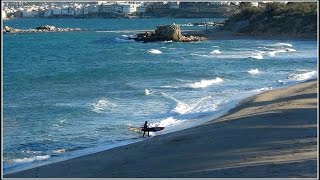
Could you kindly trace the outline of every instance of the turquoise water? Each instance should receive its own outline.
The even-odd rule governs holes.
[[[165,126],[165,130],[152,135],[158,135],[182,129],[196,125],[223,114],[235,105],[241,99],[266,90],[286,86],[317,77],[317,41],[297,40],[255,40],[251,39],[231,40],[215,40],[192,43],[178,43],[166,42],[142,43],[126,40],[126,36],[135,35],[133,30],[144,29],[153,29],[160,24],[186,24],[192,22],[214,21],[214,19],[77,19],[16,19],[3,22],[7,25],[17,28],[31,28],[46,24],[62,27],[83,28],[89,30],[81,32],[24,34],[4,34],[3,39],[3,142],[4,174],[43,163],[49,163],[59,159],[66,159],[141,140],[141,134],[127,130],[131,126],[141,126],[147,120],[151,126]],[[193,27],[181,27],[184,29]]]

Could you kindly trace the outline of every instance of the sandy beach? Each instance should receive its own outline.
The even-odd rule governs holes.
[[[28,170],[4,176],[4,177],[44,178],[97,178],[120,177],[176,177],[247,178],[317,178],[317,97],[318,87],[316,79],[307,82],[285,88],[267,91],[244,100],[235,108],[222,117],[192,128],[176,132],[150,138],[148,140],[73,159]]]

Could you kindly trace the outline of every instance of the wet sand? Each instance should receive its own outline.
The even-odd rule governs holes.
[[[180,131],[153,137],[148,140],[69,160],[7,175],[4,177],[55,178],[75,178],[142,177],[200,177],[227,178],[231,177],[238,178],[299,178],[306,177],[317,178],[317,97],[318,87],[316,79],[286,88],[267,91],[246,99],[224,116],[201,125]]]

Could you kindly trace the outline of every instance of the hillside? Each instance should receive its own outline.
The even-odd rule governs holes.
[[[273,2],[275,3],[268,3],[263,6],[257,7],[253,7],[248,4],[242,5],[240,13],[237,14],[231,17],[227,20],[223,30],[230,30],[234,32],[238,35],[277,36],[300,37],[317,37],[317,3],[306,2],[302,2],[286,3],[288,4]]]

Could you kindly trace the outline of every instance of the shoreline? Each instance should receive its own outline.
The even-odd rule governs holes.
[[[317,89],[317,78],[301,83],[263,92],[244,99],[235,107],[222,116],[197,126],[151,138],[147,140],[134,143],[99,152],[98,153],[86,155],[60,162],[46,165],[11,174],[8,174],[3,177],[167,177],[237,177],[235,173],[228,176],[220,173],[226,169],[221,169],[221,165],[228,165],[228,169],[233,169],[242,168],[242,164],[250,164],[250,168],[258,168],[246,161],[254,157],[239,157],[234,159],[229,157],[224,160],[208,151],[207,143],[214,143],[209,146],[218,147],[215,144],[216,137],[223,134],[216,133],[210,134],[212,129],[224,132],[230,129],[226,124],[239,125],[243,122],[248,125],[248,120],[238,121],[233,121],[249,117],[255,118],[253,114],[260,114],[252,111],[262,110],[263,107],[251,110],[247,108],[253,106],[252,101],[260,98],[265,99],[264,95],[269,94],[273,95],[266,98],[272,99],[272,103],[267,111],[271,111],[270,107],[274,106],[279,108],[288,104],[276,104],[289,92],[288,101],[291,101],[290,97],[297,92],[308,91],[305,86],[310,87],[314,90]],[[209,166],[212,170],[200,171],[191,171],[185,175],[181,173],[179,167],[183,166],[185,171],[190,169],[187,164],[192,167],[191,170],[197,169],[200,163],[201,168]],[[298,155],[303,155],[309,158],[314,165],[314,147],[309,147],[309,151]],[[160,157],[165,155],[170,158],[166,160],[174,159],[178,161],[167,167],[165,162]],[[198,157],[194,157],[194,152],[199,153],[200,157],[205,153],[211,154],[209,157],[203,157],[204,159]],[[313,132],[311,138],[307,138],[302,142],[307,141],[314,144]],[[310,123],[306,128],[314,128],[314,122]],[[120,165],[126,166],[129,168],[119,169],[116,168]],[[279,152],[272,154],[273,152],[266,151],[274,156],[279,156]],[[146,163],[142,163],[138,158],[145,158]],[[140,174],[141,169],[148,169],[144,174]],[[217,140],[224,146],[229,146],[223,143],[221,138]],[[228,151],[238,151],[232,147],[229,147]],[[239,132],[243,129],[236,129],[240,135],[246,135]],[[264,158],[260,158],[259,161],[268,161]],[[223,140],[232,141],[232,138],[227,138]],[[290,158],[288,154],[284,153],[286,158]],[[240,162],[231,163],[228,161],[236,161]],[[149,169],[149,165],[156,168]],[[265,177],[261,173],[258,177]],[[226,156],[223,152],[217,152],[223,155]],[[259,155],[258,151],[252,154]],[[276,158],[272,163],[277,163]],[[214,163],[217,159],[220,163]],[[230,166],[233,164],[239,164],[236,166]],[[215,168],[210,167],[211,163]],[[264,117],[259,119],[264,121]],[[241,147],[241,143],[236,145]],[[186,148],[177,147],[179,145]],[[183,160],[185,156],[188,160]],[[136,169],[134,164],[138,164]],[[298,100],[301,104],[305,103]],[[190,159],[191,156],[196,160]],[[316,98],[317,92],[313,98]],[[259,148],[259,145],[253,148]],[[278,178],[283,176],[274,176]],[[259,133],[254,135],[260,136]],[[223,150],[220,146],[218,149]],[[291,106],[295,106],[294,102]],[[159,163],[151,163],[155,161]],[[86,168],[89,164],[90,168]],[[295,150],[300,148],[295,147]],[[316,176],[315,173],[312,177]],[[258,103],[264,103],[263,101]]]
[[[224,31],[204,30],[182,30],[182,33],[191,35],[202,36],[208,40],[224,40],[243,39],[250,39],[263,40],[267,39],[276,40],[292,40],[290,39],[299,40],[317,40],[317,37],[304,37],[288,36],[284,36],[280,35],[276,36],[269,37],[271,36],[256,35],[258,36],[250,35],[237,35],[230,31]]]

